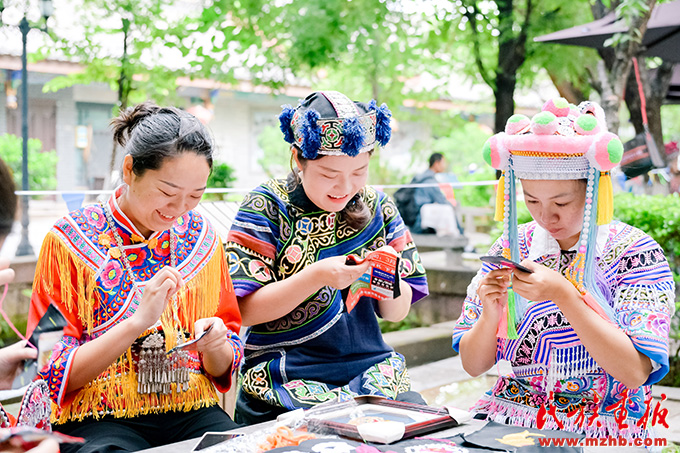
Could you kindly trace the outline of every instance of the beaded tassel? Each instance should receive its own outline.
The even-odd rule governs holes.
[[[497,218],[500,210],[499,206],[502,206],[502,215],[500,216],[503,222],[503,228],[502,243],[503,249],[502,253],[504,257],[511,259],[510,229],[510,223],[512,219],[510,213],[510,201],[515,197],[511,197],[512,185],[515,176],[511,172],[506,177],[505,172],[499,180],[497,199]],[[508,300],[503,310],[497,331],[497,336],[500,338],[518,339],[516,324],[518,319],[516,296],[512,289],[508,289]],[[498,202],[498,198],[502,200],[502,204]]]

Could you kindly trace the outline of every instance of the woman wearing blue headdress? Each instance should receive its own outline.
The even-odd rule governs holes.
[[[383,341],[376,315],[390,321],[401,321],[409,312],[411,304],[428,294],[425,273],[412,240],[392,200],[384,194],[366,185],[370,157],[376,143],[384,146],[390,139],[390,112],[384,104],[353,102],[340,92],[326,91],[311,94],[295,108],[285,105],[280,120],[285,139],[290,145],[295,169],[286,180],[273,179],[256,188],[244,200],[228,236],[227,253],[232,278],[245,325],[249,326],[245,343],[245,362],[235,416],[240,423],[257,423],[297,408],[307,408],[332,399],[344,400],[359,395],[376,395],[422,403],[422,398],[411,390],[404,359]],[[342,292],[367,270],[368,262],[360,265],[346,265],[346,256],[352,254],[363,257],[380,247],[400,255],[400,296],[380,301],[364,297],[348,314]]]
[[[508,120],[505,131],[490,138],[484,150],[485,161],[504,173],[498,185],[496,218],[503,221],[503,234],[488,253],[519,261],[533,273],[484,264],[468,288],[468,295],[453,334],[453,348],[459,350],[463,366],[472,376],[485,372],[499,360],[509,360],[513,372],[499,378],[495,386],[481,398],[472,410],[491,420],[514,425],[580,432],[589,437],[644,438],[653,435],[653,424],[661,422],[653,414],[650,386],[660,380],[669,370],[668,344],[670,320],[674,311],[675,291],[672,274],[661,247],[643,231],[613,219],[613,199],[610,172],[621,160],[623,147],[618,137],[607,131],[603,111],[597,104],[586,102],[577,107],[560,98],[548,101],[532,119],[516,114]],[[523,194],[533,222],[517,226],[515,177],[521,181]]]

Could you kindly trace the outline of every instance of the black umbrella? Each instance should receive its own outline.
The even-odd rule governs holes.
[[[680,0],[676,0],[670,3],[658,4],[654,7],[647,25],[647,29],[642,40],[641,54],[647,56],[656,56],[670,62],[680,62]],[[605,48],[605,41],[617,33],[627,32],[628,28],[624,22],[616,20],[616,16],[613,11],[601,19],[582,25],[577,26],[534,38],[538,42],[550,42],[596,48]],[[623,158],[630,157],[636,146],[641,149],[645,148],[645,159],[636,159],[642,162],[638,165],[629,162],[627,175],[631,177],[645,172],[654,167],[663,167],[665,163],[650,134],[647,122],[644,97],[637,68],[637,62],[634,58],[636,76],[641,100],[644,132],[626,144],[626,151]],[[676,79],[680,74],[680,69],[675,66],[673,78]],[[669,90],[669,96],[678,92]],[[622,167],[626,173],[626,166],[622,161]]]
[[[680,62],[680,0],[677,0],[669,3],[657,4],[653,10],[647,25],[647,29],[642,42],[642,55],[660,57],[666,61],[673,62]],[[615,34],[627,31],[627,26],[621,21],[617,21],[613,12],[603,18],[589,23],[562,30],[535,38],[534,41],[541,42],[550,42],[596,48],[603,48],[605,41]]]

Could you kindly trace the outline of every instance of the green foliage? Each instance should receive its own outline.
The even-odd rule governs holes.
[[[56,189],[56,170],[57,158],[56,151],[41,152],[42,144],[40,140],[36,139],[29,139],[28,146],[29,190],[52,190]],[[13,172],[14,180],[15,184],[18,189],[22,187],[22,138],[9,134],[5,134],[0,136],[0,154]]]
[[[171,0],[81,0],[80,8],[74,8],[76,16],[70,19],[82,29],[77,39],[73,33],[61,37],[51,30],[53,44],[42,49],[42,58],[58,55],[60,59],[66,56],[84,65],[84,71],[54,78],[45,84],[44,91],[55,91],[78,84],[86,85],[95,82],[107,83],[119,96],[119,107],[149,99],[162,103],[178,103],[176,77],[188,75],[185,67],[193,55],[191,51],[194,35],[193,30],[196,17],[200,12],[184,11],[180,14]],[[112,52],[111,41],[118,43],[117,50]]]
[[[420,117],[413,120],[426,121],[432,127],[433,137],[429,140],[416,142],[412,152],[414,164],[417,168],[422,166],[433,152],[443,153],[449,165],[449,172],[456,176],[459,182],[471,182],[495,179],[495,171],[484,162],[481,151],[485,142],[492,134],[491,129],[477,122],[464,119],[459,115],[451,112],[436,113],[421,112]],[[478,207],[489,206],[494,190],[493,186],[469,186],[455,189],[456,200],[463,206]],[[409,182],[416,173],[405,175],[401,181],[393,179],[392,184]]]
[[[658,195],[654,196],[620,193],[615,195],[614,210],[615,218],[638,228],[647,233],[658,242],[664,251],[673,272],[676,285],[676,296],[680,283],[680,256],[677,252],[680,248],[680,197],[677,193],[672,195]],[[671,369],[669,373],[659,384],[663,385],[680,386],[680,346],[677,346],[674,354],[671,355]],[[676,341],[680,341],[680,300],[676,300],[676,311],[671,321],[670,337]]]
[[[291,156],[290,145],[284,141],[280,129],[276,126],[271,125],[265,127],[257,138],[258,145],[263,152],[263,156],[258,160],[258,164],[262,167],[268,177],[285,177],[290,170],[290,162]]]
[[[214,163],[212,170],[207,182],[207,188],[227,188],[232,187],[233,182],[237,179],[233,168],[226,163]],[[222,193],[214,193],[210,194],[206,194],[204,198],[207,199],[216,199],[223,200],[226,194]]]
[[[440,3],[433,13],[428,11],[423,13],[429,26],[426,31],[428,48],[438,59],[427,69],[445,78],[453,70],[466,76],[473,81],[486,83],[498,98],[500,90],[507,89],[508,85],[498,85],[498,75],[517,80],[517,87],[532,88],[538,77],[544,77],[544,68],[557,85],[568,81],[586,94],[590,91],[588,67],[594,68],[598,56],[595,51],[574,46],[554,45],[533,41],[535,37],[562,29],[592,21],[589,5],[586,1],[566,2],[562,0],[544,0],[537,2],[522,0],[507,0],[492,2],[472,0],[461,3],[455,1]],[[528,4],[532,9],[527,19]]]
[[[406,330],[414,328],[426,326],[418,314],[412,311],[402,320],[397,322],[392,322],[379,318],[378,322],[382,333]]]
[[[666,253],[669,263],[676,274],[680,273],[680,256],[677,252],[680,248],[680,198],[678,194],[649,196],[645,195],[635,195],[628,193],[619,193],[615,195],[614,214],[615,218],[640,229],[656,240]]]
[[[483,186],[468,186],[461,188],[455,190],[455,197],[461,206],[478,207],[489,207],[495,195],[495,187],[492,185],[485,185]],[[495,178],[495,170],[485,165],[485,166],[477,169],[473,172],[459,173],[459,182],[493,181]]]
[[[676,104],[670,104],[661,106],[661,117],[664,139],[665,144],[670,141],[676,141],[680,140],[680,105]]]
[[[12,328],[8,325],[4,319],[0,318],[0,348],[10,345],[20,340],[15,333]],[[21,332],[26,332],[27,321],[27,317],[15,317],[12,321],[17,329]]]

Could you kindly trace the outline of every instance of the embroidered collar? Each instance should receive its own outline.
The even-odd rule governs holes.
[[[529,248],[528,259],[535,261],[542,257],[551,256],[559,256],[562,251],[557,241],[544,229],[536,223]],[[600,256],[608,240],[610,228],[610,224],[597,226],[596,251],[596,256]],[[568,250],[576,252],[579,241]]]

